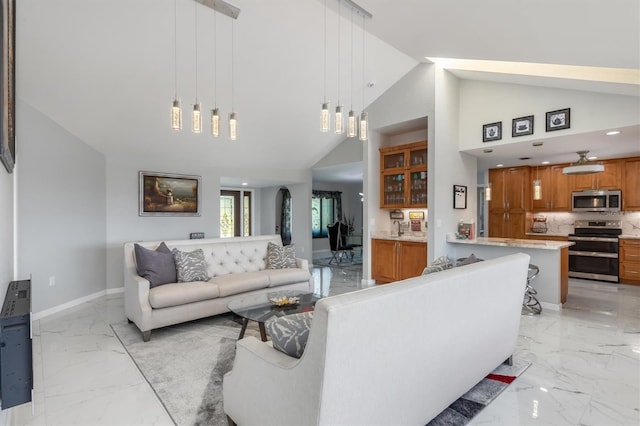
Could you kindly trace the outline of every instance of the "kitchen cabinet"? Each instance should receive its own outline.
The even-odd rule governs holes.
[[[531,207],[530,199],[531,193],[530,173],[529,166],[508,168],[494,169],[489,169],[489,181],[491,185],[491,199],[489,203],[489,237],[525,238],[526,220],[526,213]]]
[[[427,141],[396,146],[380,148],[380,208],[427,208]]]
[[[623,160],[619,159],[614,159],[597,162],[604,165],[605,170],[601,173],[581,175],[571,175],[571,185],[572,191],[580,191],[592,189],[620,189],[622,181],[622,172]]]
[[[568,236],[552,235],[547,235],[543,233],[539,233],[541,234],[527,234],[525,239],[540,240],[561,241],[568,241]]]
[[[372,239],[372,277],[376,282],[376,284],[383,284],[417,276],[421,274],[424,269],[427,265],[427,243],[408,241],[380,239]]]
[[[627,158],[623,160],[623,168],[622,172],[623,176],[622,184],[620,188],[622,192],[623,211],[640,211],[640,157],[634,157],[632,158]]]
[[[640,239],[621,238],[619,241],[619,276],[620,282],[627,284],[640,285]]]
[[[531,188],[533,188],[533,181],[537,179],[541,180],[542,196],[542,200],[532,200],[532,208],[534,212],[543,211],[571,211],[571,181],[570,176],[562,173],[562,169],[569,164],[558,164],[541,167],[531,167],[530,171],[531,181]]]

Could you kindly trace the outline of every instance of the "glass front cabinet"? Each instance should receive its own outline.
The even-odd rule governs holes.
[[[427,141],[403,145],[380,148],[380,168],[381,172],[380,187],[380,208],[427,208]]]

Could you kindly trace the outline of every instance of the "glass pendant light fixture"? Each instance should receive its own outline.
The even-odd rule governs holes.
[[[177,93],[177,0],[174,0],[174,91],[174,99],[172,103],[170,118],[171,116],[171,128],[177,131],[182,129],[182,117],[181,104],[178,98]]]
[[[351,10],[351,20],[350,43],[350,57],[351,61],[350,66],[350,88],[351,108],[348,115],[347,130],[347,135],[350,139],[357,136],[356,115],[353,109],[353,7]]]
[[[231,112],[229,116],[229,131],[230,139],[236,141],[238,136],[237,121],[237,114],[234,107],[234,22],[232,19],[231,24],[231,101]]]
[[[220,119],[219,110],[217,106],[217,17],[216,19],[217,13],[214,13],[214,75],[214,107],[211,111],[211,132],[213,137],[219,137],[220,133]]]
[[[330,121],[329,104],[326,98],[327,74],[326,70],[327,58],[327,7],[326,0],[324,0],[324,48],[323,71],[323,79],[324,91],[322,107],[321,112],[321,126],[320,128],[321,132],[328,132],[330,128]]]
[[[361,84],[362,96],[362,111],[360,119],[359,132],[359,138],[362,142],[368,140],[368,113],[364,112],[365,106],[364,100],[365,86],[364,82],[365,70],[365,18],[363,14],[362,19],[362,80]]]
[[[487,186],[485,188],[485,200],[487,201],[491,201],[491,197],[492,187],[491,182],[488,182]]]
[[[337,66],[338,76],[338,80],[337,87],[338,91],[337,102],[335,113],[335,134],[344,134],[344,120],[340,98],[341,93],[340,92],[341,68],[341,59],[340,55],[341,47],[341,9],[342,9],[340,0],[338,0],[338,21],[337,40],[338,38],[337,54],[338,68]]]
[[[197,24],[197,4],[198,3],[194,2],[194,19],[195,23],[194,27],[195,51],[195,90],[196,98],[192,113],[192,132],[198,134],[202,132],[202,125],[201,106],[198,100],[198,45],[197,41],[198,37]]]
[[[542,190],[541,181],[539,180],[538,169],[538,165],[536,168],[536,178],[533,182],[533,200],[541,200],[542,198]]]

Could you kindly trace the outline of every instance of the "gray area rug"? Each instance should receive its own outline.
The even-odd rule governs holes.
[[[213,317],[154,330],[150,341],[145,343],[135,324],[111,324],[112,329],[155,392],[176,424],[181,426],[188,425],[226,426],[227,422],[222,403],[222,377],[232,368],[235,355],[235,346],[241,325],[233,321],[231,315],[220,315]],[[459,426],[467,424],[481,410],[498,396],[511,382],[529,367],[530,363],[520,361],[511,366],[502,365],[430,422],[428,426],[453,425]],[[256,323],[250,322],[246,334],[260,338]]]

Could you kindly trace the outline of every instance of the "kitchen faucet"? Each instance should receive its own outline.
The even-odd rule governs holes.
[[[393,224],[397,224],[398,226],[398,230],[397,234],[398,236],[402,236],[403,234],[401,223],[400,221],[396,220],[394,220]]]

